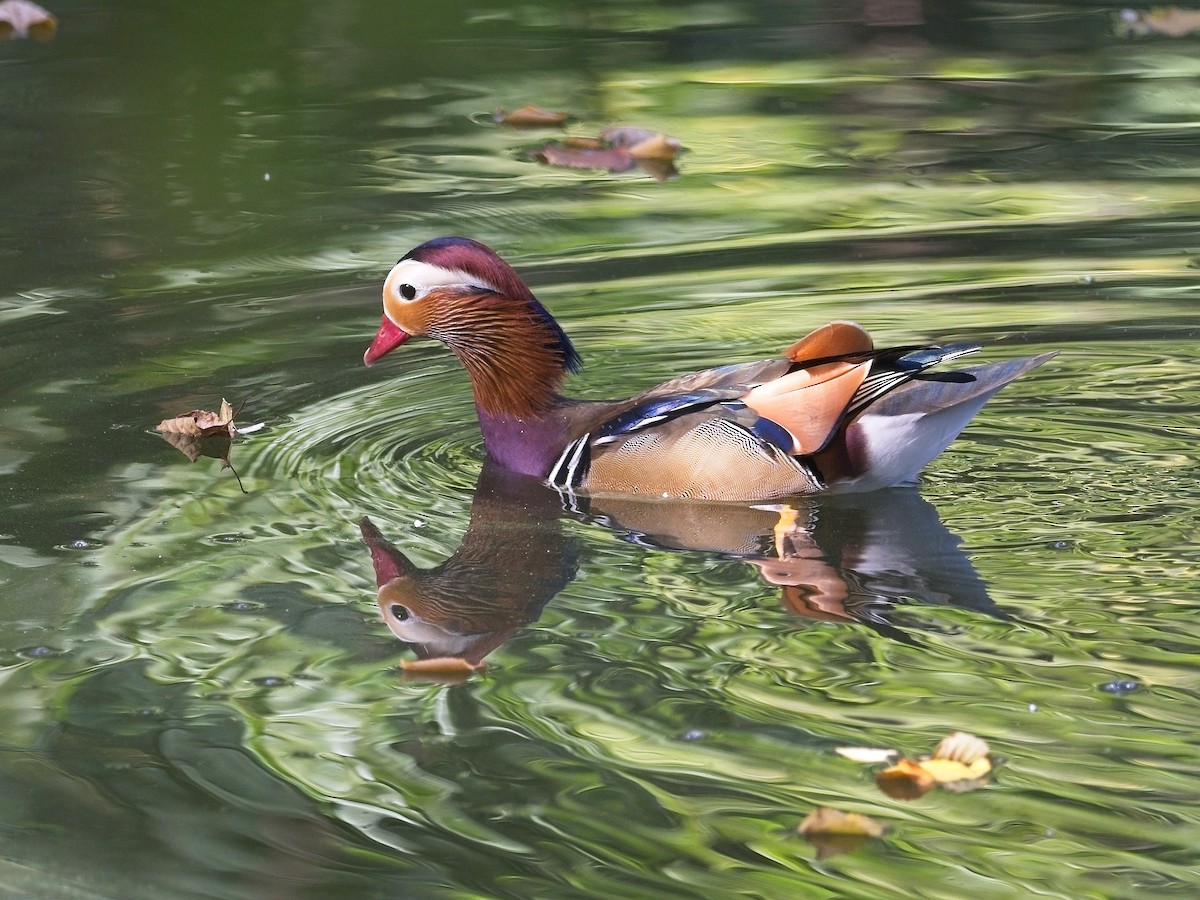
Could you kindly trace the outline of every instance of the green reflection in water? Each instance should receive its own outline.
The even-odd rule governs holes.
[[[240,10],[238,28],[214,10],[161,12],[149,41],[141,4],[72,13],[51,47],[6,45],[3,242],[0,581],[4,594],[0,686],[3,890],[36,897],[80,886],[120,896],[540,895],[567,896],[881,896],[1192,896],[1196,887],[1195,413],[1200,401],[1195,362],[1196,62],[1185,43],[1115,39],[1106,10],[1083,3],[1055,11],[1001,2],[909,32],[843,25],[811,6],[780,22],[735,5],[532,7],[498,13],[365,2]],[[479,454],[467,387],[452,360],[429,345],[369,374],[357,362],[377,320],[379,279],[401,252],[450,230],[490,241],[520,266],[587,355],[578,394],[620,395],[689,368],[770,355],[818,322],[853,316],[887,341],[982,339],[995,359],[1060,348],[1058,360],[1004,392],[926,476],[922,494],[991,604],[933,603],[894,544],[816,533],[817,558],[869,602],[859,623],[798,617],[783,588],[732,553],[654,547],[664,529],[566,518],[554,527],[578,548],[578,574],[491,654],[488,674],[454,686],[402,680],[395,664],[405,651],[380,621],[358,519],[369,514],[416,564],[430,568],[468,549]],[[531,99],[574,109],[580,134],[617,120],[660,127],[689,146],[676,181],[540,169],[521,155],[531,138],[480,124],[479,113]],[[985,791],[894,802],[830,748],[855,743],[924,752],[952,728],[983,735],[1004,762]],[[224,394],[269,428],[234,448],[249,495],[209,462],[190,465],[145,430],[165,415],[216,402]],[[849,855],[820,860],[792,829],[818,803],[866,812],[893,825],[889,836]]]

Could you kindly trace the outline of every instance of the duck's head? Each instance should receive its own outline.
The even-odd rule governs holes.
[[[383,290],[384,313],[379,331],[363,357],[368,367],[412,336],[436,337],[458,352],[462,343],[474,336],[486,341],[488,326],[502,323],[506,317],[527,318],[532,313],[536,322],[553,333],[557,350],[562,354],[564,368],[575,369],[579,359],[566,336],[517,273],[488,246],[464,237],[440,237],[420,245],[401,258],[386,277]]]

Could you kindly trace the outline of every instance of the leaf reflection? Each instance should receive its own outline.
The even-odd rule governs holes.
[[[967,557],[932,505],[910,488],[822,499],[789,505],[755,506],[646,502],[621,498],[571,498],[570,512],[588,522],[618,531],[635,544],[671,551],[698,551],[747,563],[769,585],[779,586],[783,606],[806,619],[867,625],[892,639],[913,641],[888,618],[898,604],[954,605],[1003,618]],[[544,606],[576,576],[581,545],[563,532],[564,506],[542,483],[486,464],[477,483],[468,528],[455,554],[433,569],[419,569],[366,518],[361,522],[362,539],[370,551],[379,589],[377,602],[387,626],[422,659],[453,658],[477,666],[486,656],[539,616]]]

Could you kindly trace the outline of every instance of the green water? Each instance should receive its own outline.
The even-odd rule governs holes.
[[[1200,886],[1197,486],[1200,38],[1118,37],[1109,7],[1087,2],[920,4],[921,25],[867,23],[857,3],[416,4],[387,2],[154,4],[57,4],[58,40],[0,42],[0,897],[1193,897]],[[433,343],[410,343],[369,371],[360,358],[378,323],[381,278],[411,246],[448,232],[485,240],[519,268],[585,355],[572,394],[622,396],[689,368],[771,356],[813,326],[850,317],[887,343],[977,340],[992,360],[1057,350],[1060,356],[1000,394],[914,489],[810,503],[796,509],[801,585],[779,585],[772,513],[606,504],[567,514],[552,494],[484,474],[468,385],[452,356]],[[399,662],[414,656],[379,616],[370,556],[357,531],[364,515],[415,564],[443,609],[422,639],[455,642],[454,624],[487,615],[488,670],[454,684],[403,678]],[[666,131],[687,146],[674,179],[539,167],[526,152],[555,134],[495,128],[489,112],[527,103],[571,110],[575,135],[625,123]],[[833,747],[862,744],[924,754],[953,729],[985,737],[1000,765],[985,789],[894,801]],[[212,458],[190,463],[150,431],[160,419],[225,398],[265,428],[233,446],[239,481]],[[891,830],[851,853],[823,858],[794,829],[818,805],[868,813]],[[918,4],[871,4],[894,18]]]

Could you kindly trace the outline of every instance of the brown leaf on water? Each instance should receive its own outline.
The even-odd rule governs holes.
[[[503,109],[497,109],[492,116],[494,122],[501,125],[518,128],[534,128],[561,127],[571,118],[568,112],[556,111],[533,105],[526,105],[510,112]]]
[[[232,407],[227,400],[223,399],[219,411],[215,413],[207,410],[193,410],[176,417],[164,420],[155,427],[159,433],[201,437],[209,436],[224,432],[231,438],[236,432],[233,423],[234,413]]]
[[[568,135],[562,140],[561,145],[566,148],[582,150],[600,150],[605,149],[606,145],[598,138],[583,136]]]
[[[223,399],[219,411],[193,410],[176,417],[165,419],[155,427],[162,438],[194,462],[203,457],[215,458],[221,461],[221,469],[233,469],[230,459],[232,440],[238,433],[233,421],[235,413],[228,401]],[[233,470],[241,488],[245,493],[235,469]]]
[[[551,143],[530,152],[533,159],[555,167],[597,170],[605,170],[613,173],[626,171],[635,167],[638,162],[628,150],[609,148],[589,148],[569,147],[559,143]]]
[[[612,126],[601,131],[600,140],[608,146],[628,149],[633,156],[640,160],[650,159],[673,160],[683,149],[680,141],[662,133],[631,126]]]
[[[855,850],[869,839],[882,836],[888,830],[885,825],[859,813],[848,813],[827,807],[819,807],[807,816],[796,830],[816,847],[819,859]]]
[[[878,773],[876,777],[876,784],[888,797],[900,800],[912,800],[920,797],[937,787],[937,781],[933,774],[926,771],[918,764],[908,759],[901,759],[897,763]]]
[[[673,162],[682,149],[680,142],[661,133],[629,126],[615,126],[604,129],[598,138],[586,136],[570,136],[560,141],[551,142],[530,151],[530,156],[539,162],[558,167],[607,171],[613,173],[626,172],[638,166],[658,181],[665,181],[679,174]]]
[[[30,37],[43,42],[52,40],[55,36],[57,27],[57,19],[45,9],[29,0],[4,0],[0,5],[0,40]]]

